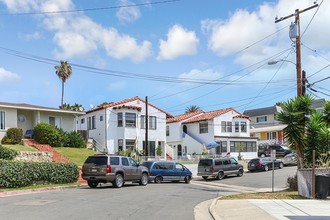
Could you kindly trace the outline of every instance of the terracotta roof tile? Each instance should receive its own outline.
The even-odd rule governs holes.
[[[166,122],[168,123],[181,122],[188,119],[192,117],[194,117],[205,112],[202,112],[204,111],[198,110],[197,111],[189,113],[182,114],[177,116],[171,117],[173,118],[168,118]]]
[[[215,111],[206,112],[203,114],[190,119],[184,122],[185,123],[192,123],[201,121],[205,121],[210,120],[216,117],[231,111],[235,111],[236,113],[241,114],[234,109],[232,108],[225,108],[227,109],[213,110]]]

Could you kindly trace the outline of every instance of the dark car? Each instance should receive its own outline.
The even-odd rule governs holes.
[[[258,148],[258,157],[267,157],[271,156],[272,149],[276,151],[276,158],[283,157],[288,154],[292,153],[292,152],[289,147],[281,145],[260,145]]]
[[[192,173],[188,168],[183,165],[182,164],[171,161],[146,161],[141,164],[149,169],[149,181],[153,181],[156,183],[160,183],[164,181],[184,181],[185,183],[189,183],[192,178]]]
[[[247,167],[250,172],[259,171],[268,171],[268,170],[273,168],[273,161],[271,157],[262,157],[258,158],[255,158],[250,160],[248,163]],[[274,168],[277,168],[282,169],[284,165],[282,161],[280,160],[274,160]]]
[[[82,178],[88,182],[88,184],[91,188],[95,188],[100,183],[112,183],[114,187],[119,188],[123,186],[126,181],[133,182],[137,182],[141,185],[147,185],[148,181],[148,175],[149,175],[147,167],[141,166],[133,159],[129,157],[114,155],[100,154],[96,154],[87,158],[82,168]]]
[[[213,177],[217,179],[221,179],[229,175],[236,175],[240,177],[243,176],[244,171],[243,169],[243,165],[239,164],[236,160],[235,158],[225,157],[221,158],[202,158],[199,160],[198,167],[198,171],[197,175],[203,177],[201,178],[206,179],[209,177]]]

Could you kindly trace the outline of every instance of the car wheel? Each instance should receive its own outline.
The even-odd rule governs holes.
[[[91,188],[96,188],[98,186],[98,182],[92,181],[88,181],[88,186]]]
[[[284,166],[285,165],[281,162],[279,166],[279,169],[282,169]]]
[[[162,177],[158,176],[156,176],[154,180],[155,183],[161,183],[162,181]]]
[[[190,176],[186,176],[184,179],[185,183],[188,184],[190,183],[191,179],[191,177]]]
[[[224,178],[224,174],[221,170],[216,177],[217,180],[220,180]]]
[[[237,176],[240,177],[242,177],[244,172],[241,168],[238,172]]]
[[[202,176],[202,177],[205,181],[208,177],[209,176]]]
[[[113,183],[114,187],[119,188],[123,186],[124,184],[124,179],[122,174],[117,174]]]
[[[264,171],[268,171],[269,169],[268,165],[265,165],[264,167]]]
[[[147,174],[145,173],[143,173],[139,183],[140,185],[145,186],[148,184],[149,179],[147,178],[149,178]]]

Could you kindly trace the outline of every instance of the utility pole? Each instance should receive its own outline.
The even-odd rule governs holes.
[[[304,12],[319,6],[316,4],[312,6],[302,10],[296,9],[294,14],[289,15],[278,19],[276,17],[275,22],[276,23],[277,23],[284,20],[289,18],[295,16],[295,26],[293,27],[289,27],[294,29],[293,31],[295,36],[292,36],[292,38],[296,38],[296,64],[297,84],[297,96],[301,96],[305,95],[303,93],[302,71],[301,64],[301,52],[300,29],[300,20],[299,15]]]

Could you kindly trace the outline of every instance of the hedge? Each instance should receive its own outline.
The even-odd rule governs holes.
[[[79,175],[79,170],[78,166],[73,163],[65,163],[43,162],[30,162],[14,161],[0,160],[0,187],[13,188],[21,187],[31,185],[38,183],[38,184],[43,183],[41,184],[51,183],[55,184],[64,183],[72,183],[77,182]]]
[[[4,144],[19,144],[21,142],[23,135],[23,130],[20,128],[9,128],[6,133],[6,135],[2,138],[1,143]]]
[[[0,145],[0,159],[8,160],[12,160],[16,157],[18,153],[14,150],[4,147]]]

